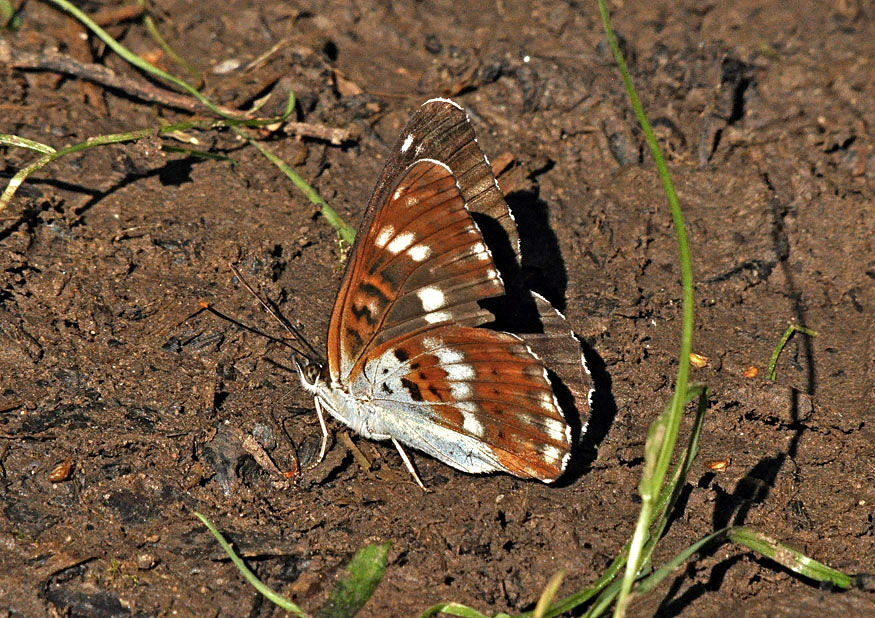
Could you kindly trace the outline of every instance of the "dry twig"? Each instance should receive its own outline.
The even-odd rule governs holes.
[[[157,103],[172,108],[194,113],[206,111],[206,106],[187,96],[160,88],[147,83],[119,74],[105,66],[97,64],[80,62],[66,55],[53,52],[37,53],[23,51],[12,47],[7,41],[0,39],[0,64],[22,70],[35,70],[52,71],[78,77],[122,92],[128,95],[145,101]],[[354,138],[353,133],[348,129],[336,128],[301,122],[287,122],[284,129],[287,134],[328,141],[336,146]],[[216,106],[220,111],[230,116],[241,116],[241,111],[220,106]]]

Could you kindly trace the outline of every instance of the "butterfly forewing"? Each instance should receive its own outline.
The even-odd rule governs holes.
[[[443,325],[438,328],[396,339],[370,351],[362,375],[351,387],[368,397],[377,412],[380,430],[452,466],[467,472],[504,471],[515,475],[548,481],[555,480],[565,468],[571,445],[571,432],[555,397],[544,366],[531,349],[519,338],[509,334],[477,328]],[[380,410],[392,410],[392,414],[382,415]]]
[[[478,306],[476,301],[503,294],[504,288],[480,233],[468,212],[453,175],[445,165],[437,161],[423,160],[413,164],[403,173],[380,207],[375,210],[369,226],[361,230],[354,246],[329,326],[329,370],[333,382],[346,382],[356,366],[360,366],[365,350],[401,335],[434,328],[441,324],[477,325],[490,320],[492,315]]]

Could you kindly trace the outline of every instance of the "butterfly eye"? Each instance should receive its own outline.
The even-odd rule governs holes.
[[[321,368],[317,365],[311,363],[306,366],[304,370],[304,376],[307,381],[311,384],[315,385],[320,376],[321,372]]]

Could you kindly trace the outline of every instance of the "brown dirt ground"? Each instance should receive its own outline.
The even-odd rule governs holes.
[[[270,333],[278,330],[228,272],[232,260],[321,346],[342,265],[335,234],[279,172],[230,134],[197,133],[200,145],[230,158],[208,161],[157,151],[155,142],[96,149],[61,160],[24,184],[0,224],[0,540],[0,616],[265,616],[281,614],[252,592],[191,512],[201,510],[231,537],[264,581],[315,610],[356,548],[379,539],[394,543],[385,578],[363,614],[408,617],[439,600],[457,600],[487,611],[527,609],[556,570],[568,570],[563,593],[582,588],[602,571],[633,529],[645,431],[670,394],[679,338],[679,273],[670,215],[606,46],[594,3],[498,2],[460,14],[450,2],[358,3],[327,1],[196,3],[160,0],[155,11],[163,35],[207,74],[207,92],[228,105],[247,105],[277,83],[268,111],[278,110],[284,89],[298,93],[300,120],[356,129],[359,138],[343,147],[286,137],[269,144],[352,223],[357,223],[388,150],[409,115],[430,96],[451,94],[468,108],[484,149],[493,159],[510,152],[515,163],[500,181],[531,225],[550,225],[557,243],[532,253],[529,269],[594,351],[599,387],[596,410],[575,471],[557,488],[504,476],[470,477],[420,455],[415,460],[432,493],[416,490],[391,447],[356,440],[375,468],[360,468],[343,442],[335,440],[326,461],[291,483],[257,465],[241,443],[255,432],[281,470],[312,461],[320,430],[285,349],[205,312],[192,317],[201,299]],[[664,559],[718,526],[743,522],[849,573],[873,572],[875,481],[872,455],[875,280],[872,127],[875,123],[875,8],[864,2],[621,2],[612,7],[642,98],[663,141],[687,219],[696,279],[695,351],[711,360],[692,375],[713,390],[701,455],[659,556]],[[875,615],[873,594],[828,592],[740,548],[723,546],[701,557],[631,609],[634,616]],[[57,145],[186,116],[101,90],[93,97],[79,80],[6,69],[0,75],[0,130]],[[20,31],[1,35],[18,49],[76,48],[65,18],[44,4],[30,2]],[[777,383],[764,379],[765,366],[782,331],[794,321],[818,330],[819,338],[793,337],[781,358]],[[157,48],[137,21],[110,30],[138,54]],[[250,71],[211,72],[228,59],[246,64],[283,42],[273,55]],[[4,179],[33,159],[21,150],[4,149]],[[52,484],[49,471],[68,456],[74,465],[69,481]],[[90,45],[92,59],[131,72],[99,45]],[[729,458],[725,473],[710,472],[706,460]]]

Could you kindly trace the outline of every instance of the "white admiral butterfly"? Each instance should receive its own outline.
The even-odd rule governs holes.
[[[431,99],[409,121],[379,179],[354,243],[330,320],[327,364],[311,359],[297,365],[303,386],[313,394],[323,433],[321,460],[328,442],[323,409],[365,438],[393,441],[417,482],[422,485],[401,445],[420,450],[453,467],[469,473],[506,472],[516,476],[552,482],[564,472],[572,449],[572,430],[554,393],[554,378],[558,375],[585,425],[592,386],[579,345],[563,316],[539,295],[527,296],[538,322],[537,332],[514,334],[481,327],[496,318],[481,302],[506,295],[505,284],[476,220],[491,223],[512,245],[514,268],[518,271],[519,243],[515,223],[463,109],[451,100]]]

